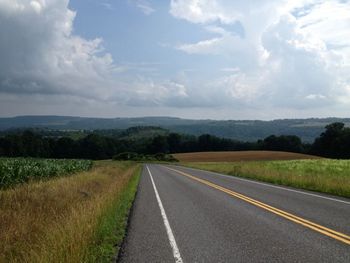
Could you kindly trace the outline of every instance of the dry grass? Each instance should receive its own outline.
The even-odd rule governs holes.
[[[312,159],[319,159],[320,157],[315,156],[296,153],[285,152],[273,151],[232,151],[230,152],[203,152],[185,153],[173,154],[173,156],[181,162],[227,162],[246,161],[250,161],[287,160]]]
[[[4,191],[0,191],[0,262],[84,262],[89,261],[89,248],[95,244],[95,233],[101,216],[111,203],[119,197],[136,171],[136,165],[124,163],[100,162],[89,172],[84,172],[71,177],[57,178],[49,181],[33,183]]]

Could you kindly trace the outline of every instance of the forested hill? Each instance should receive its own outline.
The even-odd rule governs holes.
[[[196,120],[167,117],[151,117],[129,118],[93,118],[77,117],[55,116],[20,116],[11,118],[0,118],[0,130],[4,130],[16,128],[45,128],[59,130],[78,130],[121,129],[138,126],[158,126],[174,132],[196,135],[207,134],[244,141],[255,141],[273,134],[278,135],[296,135],[306,142],[311,142],[323,131],[325,126],[334,122],[344,122],[346,126],[350,126],[350,118],[328,118],[318,119],[314,118],[310,119],[289,119],[268,121],[250,120],[229,120],[225,121],[217,120]]]

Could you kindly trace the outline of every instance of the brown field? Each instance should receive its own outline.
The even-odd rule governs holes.
[[[181,162],[225,162],[248,161],[258,161],[281,160],[288,160],[311,159],[320,159],[321,157],[303,154],[287,152],[271,151],[232,151],[230,152],[203,152],[185,153],[173,154],[173,156]]]

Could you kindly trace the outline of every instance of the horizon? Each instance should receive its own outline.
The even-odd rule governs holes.
[[[348,118],[350,106],[350,38],[342,37],[350,34],[350,2],[339,0],[323,1],[319,0],[245,1],[213,0],[209,1],[183,0],[127,0],[123,1],[101,0],[5,0],[0,2],[0,34],[6,38],[0,45],[0,117],[36,115],[76,116],[98,118],[130,118],[168,116],[177,118],[203,120],[265,120],[323,118]]]
[[[350,119],[350,117],[336,117],[332,116],[328,117],[317,117],[295,118],[285,118],[269,119],[263,120],[265,119],[216,119],[204,118],[200,119],[192,118],[185,118],[174,116],[164,116],[158,115],[160,116],[153,115],[155,116],[146,116],[124,117],[99,117],[89,116],[69,115],[17,115],[13,116],[0,116],[0,119],[22,118],[31,117],[52,117],[75,118],[98,119],[114,120],[112,119],[131,119],[154,118],[168,118],[185,120],[208,121],[257,121],[270,122],[274,121],[293,120],[314,120],[337,119]]]

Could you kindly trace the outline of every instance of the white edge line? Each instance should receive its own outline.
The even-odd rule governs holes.
[[[168,237],[173,253],[174,258],[176,263],[183,263],[176,241],[171,228],[166,214],[161,200],[156,187],[151,173],[147,165],[146,167],[150,176],[151,180],[154,190],[158,203],[161,213],[166,230]]]
[[[192,170],[205,172],[217,175],[224,177],[238,180],[266,186],[270,187],[298,193],[315,197],[322,198],[328,200],[344,203],[350,205],[350,202],[348,201],[337,199],[320,195],[310,193],[292,189],[287,188],[279,186],[269,184],[265,183],[258,182],[253,180],[246,179],[235,176],[222,174],[210,171],[198,169],[193,168],[184,166],[178,166],[186,169],[190,169]]]

